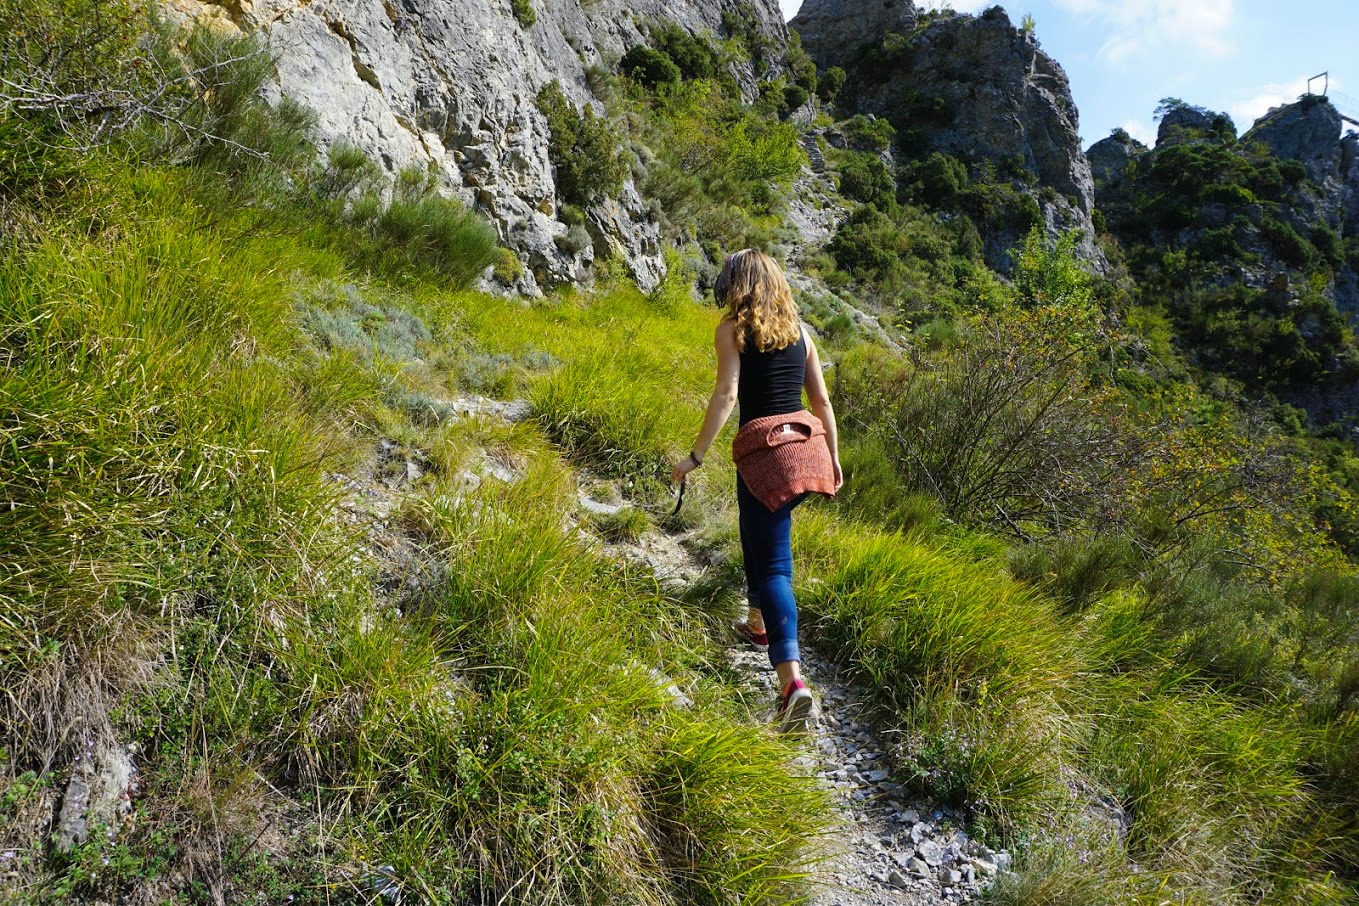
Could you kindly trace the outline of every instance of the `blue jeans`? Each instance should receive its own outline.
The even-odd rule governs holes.
[[[803,494],[771,513],[748,489],[738,473],[737,488],[740,534],[749,603],[761,611],[769,639],[768,655],[772,665],[800,660],[797,638],[797,612],[792,586],[791,526],[793,509],[807,496]]]

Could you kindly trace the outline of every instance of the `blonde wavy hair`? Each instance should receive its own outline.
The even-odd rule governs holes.
[[[733,322],[737,351],[744,352],[748,336],[752,339],[757,350],[767,352],[782,349],[796,342],[800,336],[800,322],[790,287],[778,264],[768,255],[753,249],[745,249],[728,256],[714,286],[715,298],[729,307],[724,319]]]

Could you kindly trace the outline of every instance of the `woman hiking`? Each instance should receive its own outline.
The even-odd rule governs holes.
[[[689,456],[675,465],[671,480],[680,481],[700,464],[739,400],[741,427],[733,444],[740,532],[749,605],[746,618],[732,625],[741,637],[760,650],[767,650],[782,691],[776,714],[781,731],[803,730],[812,709],[812,697],[801,677],[790,541],[792,510],[812,491],[832,495],[843,484],[834,415],[814,344],[802,328],[788,282],[773,258],[748,248],[729,256],[714,285],[715,297],[728,308],[716,331],[717,379],[700,431]],[[801,407],[804,388],[812,413]]]

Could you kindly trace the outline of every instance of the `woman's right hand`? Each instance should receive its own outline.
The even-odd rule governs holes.
[[[687,474],[698,467],[697,463],[691,456],[687,456],[674,466],[671,477],[671,482],[678,482],[684,479]]]
[[[836,493],[840,490],[844,482],[843,472],[838,457],[833,462],[833,470],[834,486]]]

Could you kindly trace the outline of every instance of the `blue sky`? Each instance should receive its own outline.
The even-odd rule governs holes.
[[[1331,96],[1343,113],[1359,120],[1359,0],[1027,0],[1001,3],[1017,24],[1024,13],[1033,14],[1040,43],[1067,71],[1080,114],[1082,142],[1086,147],[1120,125],[1148,144],[1155,138],[1154,109],[1161,98],[1171,96],[1232,115],[1240,132],[1271,107],[1294,99],[1305,90],[1308,77],[1329,69]],[[962,12],[975,12],[994,4],[994,0],[916,0],[922,9],[947,6]],[[802,0],[779,0],[787,18],[793,15]]]

